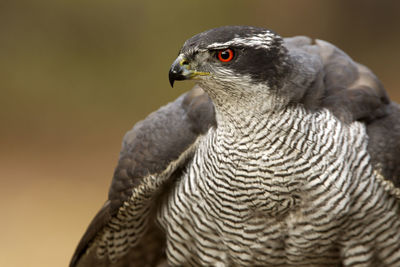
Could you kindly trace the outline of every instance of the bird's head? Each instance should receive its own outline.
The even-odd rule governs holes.
[[[280,36],[269,30],[261,28],[246,26],[226,26],[212,29],[196,35],[185,42],[171,68],[169,72],[169,79],[172,87],[176,80],[183,80],[192,79],[197,80],[199,84],[210,96],[216,105],[234,101],[236,104],[239,100],[245,105],[253,104],[254,98],[267,95],[274,95],[274,91],[279,89],[290,71],[287,59],[287,51]]]

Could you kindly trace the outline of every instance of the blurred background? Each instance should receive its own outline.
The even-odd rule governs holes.
[[[167,77],[169,67],[184,41],[196,33],[221,25],[251,25],[271,28],[284,36],[305,35],[329,41],[340,47],[355,59],[371,68],[383,82],[392,99],[400,102],[400,1],[343,0],[263,1],[120,1],[23,0],[17,1],[1,0],[0,5],[0,155],[0,266],[66,266],[79,240],[90,221],[106,199],[113,171],[116,164],[123,135],[136,122],[194,85],[190,83],[178,83],[174,89],[170,88]]]

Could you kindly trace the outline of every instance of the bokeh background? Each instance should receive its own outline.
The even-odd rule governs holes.
[[[327,40],[339,46],[356,60],[368,66],[379,76],[393,99],[400,102],[400,1],[343,0],[217,1],[120,1],[23,0],[17,1],[1,0],[0,5],[0,210],[0,266],[66,266],[81,236],[92,218],[105,200],[123,135],[137,121],[191,87],[191,83],[178,83],[173,90],[168,85],[167,72],[180,47],[186,39],[199,32],[222,25],[253,25],[271,28],[284,36],[304,35]]]

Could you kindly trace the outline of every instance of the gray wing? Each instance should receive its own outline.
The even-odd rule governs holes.
[[[70,263],[70,267],[81,266],[156,266],[166,261],[163,253],[164,237],[154,222],[155,210],[163,194],[180,174],[181,170],[190,159],[195,148],[195,143],[199,136],[205,133],[209,127],[215,124],[214,108],[208,97],[201,88],[195,87],[189,92],[181,96],[176,100],[151,114],[144,120],[138,123],[125,135],[119,161],[117,165],[109,192],[109,198],[88,227],[77,248]]]
[[[345,53],[330,43],[320,40],[313,41],[307,37],[300,36],[284,39],[289,50],[294,56],[307,59],[302,60],[308,64],[301,65],[298,73],[313,73],[311,80],[306,86],[305,92],[300,101],[310,108],[317,108],[324,107],[329,109],[340,119],[345,122],[360,121],[366,125],[369,138],[368,149],[375,169],[381,173],[385,179],[392,181],[396,187],[400,187],[400,106],[389,99],[383,86],[376,76],[366,67],[354,61]]]

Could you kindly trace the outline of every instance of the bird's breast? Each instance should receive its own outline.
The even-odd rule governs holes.
[[[158,218],[167,235],[167,255],[171,265],[208,265],[217,266],[282,265],[325,266],[338,264],[338,249],[334,244],[341,237],[339,233],[340,227],[346,221],[350,201],[348,196],[352,188],[351,174],[363,164],[359,162],[364,160],[368,165],[368,158],[358,159],[358,152],[366,150],[362,129],[358,129],[349,135],[339,122],[323,118],[315,119],[316,124],[302,125],[296,116],[277,125],[269,119],[264,125],[257,124],[240,138],[230,135],[225,136],[216,129],[212,129],[200,144],[191,162],[160,210]],[[256,129],[274,129],[262,132]],[[323,132],[317,129],[330,128]],[[305,132],[308,127],[312,132]]]

